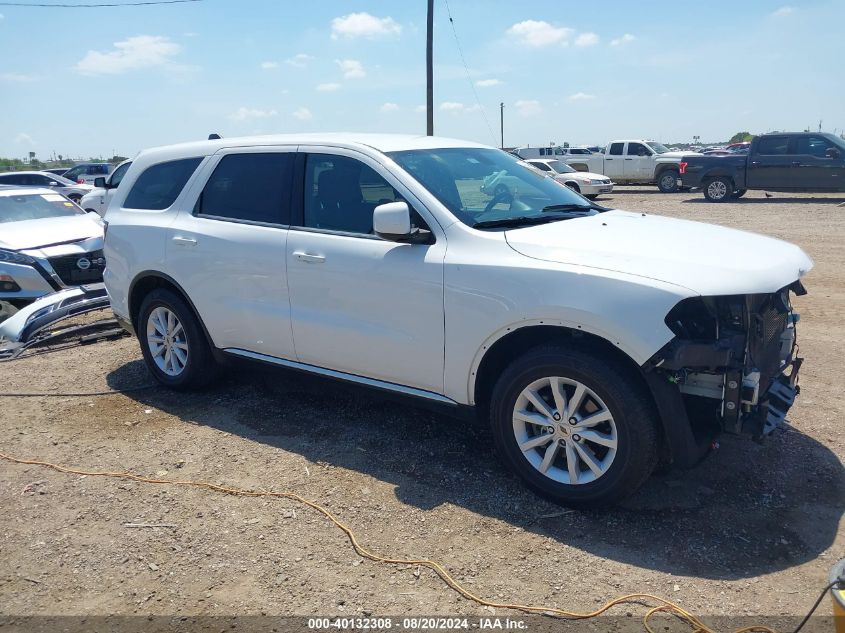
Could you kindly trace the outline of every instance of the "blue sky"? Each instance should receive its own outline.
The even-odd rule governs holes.
[[[139,7],[72,9],[0,6],[0,156],[22,156],[33,150],[43,159],[55,152],[67,155],[132,155],[145,147],[204,138],[212,131],[227,135],[306,131],[425,132],[425,0],[205,0],[197,3]],[[725,139],[738,130],[804,129],[823,120],[824,130],[845,129],[845,83],[843,79],[845,0],[709,0],[705,3],[646,0],[519,2],[504,0],[450,0],[450,7],[469,71],[463,66],[446,13],[445,0],[435,0],[435,133],[498,145],[499,103],[505,102],[505,143],[511,145],[548,143],[599,144],[618,137],[652,137],[666,142]]]

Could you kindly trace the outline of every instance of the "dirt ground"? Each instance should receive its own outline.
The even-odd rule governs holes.
[[[291,373],[240,371],[204,393],[185,395],[155,389],[97,397],[0,398],[1,452],[95,470],[126,470],[153,477],[203,480],[260,490],[292,490],[325,505],[353,528],[364,545],[389,556],[436,558],[473,591],[491,599],[587,610],[623,593],[646,592],[668,597],[700,615],[769,616],[804,614],[826,581],[829,569],[845,552],[842,517],[845,504],[843,359],[845,355],[845,198],[819,195],[766,197],[758,191],[730,204],[707,204],[699,193],[664,195],[651,188],[623,188],[601,200],[610,206],[710,222],[763,233],[798,243],[817,265],[804,282],[810,293],[798,299],[800,352],[806,359],[801,376],[802,393],[785,427],[762,445],[724,437],[720,448],[695,470],[654,476],[636,496],[617,509],[598,512],[571,511],[544,502],[525,489],[498,464],[486,428],[326,380]],[[312,615],[491,614],[488,610],[457,596],[429,571],[361,560],[340,531],[314,512],[290,501],[233,497],[205,491],[72,475],[0,461],[0,615]],[[130,338],[28,357],[0,365],[0,391],[61,393],[150,385],[135,339]],[[170,527],[126,527],[126,523],[165,524]],[[631,606],[617,609],[619,615],[643,612]]]

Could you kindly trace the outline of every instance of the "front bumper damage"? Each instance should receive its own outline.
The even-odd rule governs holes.
[[[46,343],[52,339],[59,337],[66,337],[70,334],[98,330],[95,334],[91,335],[92,340],[124,334],[124,329],[117,327],[113,319],[80,324],[69,328],[60,326],[63,321],[91,312],[108,308],[111,305],[103,283],[98,283],[59,291],[45,296],[28,305],[0,323],[0,360],[10,360],[17,357],[30,347]],[[79,342],[86,342],[85,336]]]
[[[798,357],[796,327],[799,317],[791,308],[790,292],[801,295],[807,292],[797,281],[775,293],[689,299],[675,307],[665,321],[677,336],[646,363],[643,370],[675,385],[682,396],[691,424],[698,424],[699,434],[713,437],[720,432],[748,435],[758,441],[781,425],[800,391],[798,381],[802,358]]]

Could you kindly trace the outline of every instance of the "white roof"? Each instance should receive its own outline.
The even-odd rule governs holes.
[[[3,185],[5,186],[0,187],[0,196],[5,197],[9,196],[30,195],[61,195],[48,188],[42,188],[30,186],[8,185],[10,186]]]
[[[180,157],[210,155],[223,148],[259,146],[300,145],[322,145],[351,148],[371,148],[384,153],[395,151],[460,147],[488,148],[488,146],[470,141],[433,136],[417,135],[354,133],[309,133],[307,134],[285,134],[227,138],[194,142],[153,148],[143,151],[142,155],[156,154],[159,159],[165,156]]]

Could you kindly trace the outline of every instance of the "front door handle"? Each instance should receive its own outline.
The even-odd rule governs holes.
[[[184,237],[180,236],[175,236],[171,239],[176,245],[185,246],[194,246],[197,244],[197,240],[193,238]]]
[[[312,263],[323,263],[325,260],[325,256],[307,253],[305,252],[294,252],[294,256],[301,261]]]

